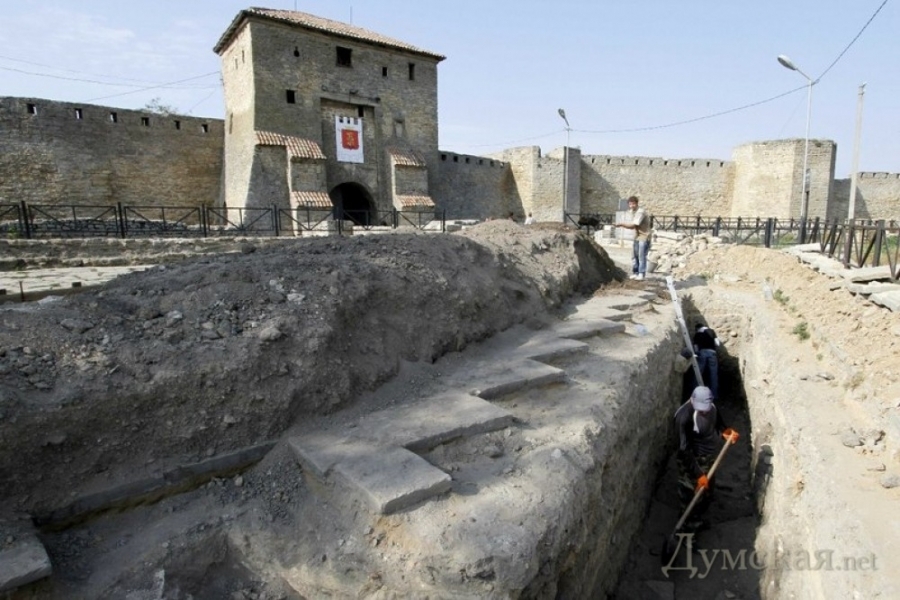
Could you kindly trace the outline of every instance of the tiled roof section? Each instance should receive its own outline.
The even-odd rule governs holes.
[[[386,148],[395,165],[402,166],[423,167],[427,167],[427,163],[416,151],[409,149],[394,148]]]
[[[256,131],[256,141],[257,145],[271,146],[282,146],[286,147],[291,156],[294,157],[325,160],[326,158],[318,143],[308,139],[298,137],[263,131]]]
[[[401,50],[429,57],[439,61],[444,60],[444,56],[419,48],[398,40],[352,25],[297,11],[279,10],[254,7],[242,11],[238,14],[216,44],[214,51],[219,54],[225,48],[236,33],[245,19],[252,17],[257,17],[339,36],[359,41]]]
[[[434,208],[435,205],[432,199],[426,195],[398,195],[397,200],[402,209],[413,208]]]
[[[333,206],[332,202],[329,196],[326,192],[307,191],[293,191],[292,198],[296,206],[302,207],[319,208],[331,210]]]

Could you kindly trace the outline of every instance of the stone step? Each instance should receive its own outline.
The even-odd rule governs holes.
[[[48,554],[34,531],[17,531],[11,544],[0,550],[0,592],[8,592],[50,576],[52,572],[52,567]],[[5,544],[6,540],[0,540],[0,544]]]

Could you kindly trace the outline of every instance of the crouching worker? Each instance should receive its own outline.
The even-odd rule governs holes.
[[[721,449],[720,437],[733,444],[740,437],[733,429],[726,427],[722,418],[712,400],[711,390],[704,386],[697,386],[689,399],[675,412],[675,422],[679,437],[677,460],[679,472],[679,497],[682,514],[700,488],[707,489],[685,522],[683,529],[689,532],[697,531],[707,524],[701,518],[713,499],[714,485],[707,475]]]

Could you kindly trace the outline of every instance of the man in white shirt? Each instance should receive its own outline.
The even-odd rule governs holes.
[[[619,227],[634,230],[635,236],[633,243],[632,274],[630,279],[642,280],[646,277],[647,257],[651,246],[650,236],[651,230],[650,225],[651,221],[650,216],[643,208],[639,208],[639,199],[635,196],[630,196],[628,200],[629,211],[626,215],[627,222],[615,224]]]

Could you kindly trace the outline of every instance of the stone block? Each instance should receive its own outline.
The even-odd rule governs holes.
[[[370,448],[368,452],[349,457],[335,466],[335,473],[361,494],[362,499],[378,514],[388,514],[407,508],[422,501],[445,492],[451,488],[451,477],[411,451],[397,447],[390,448]]]
[[[11,546],[0,551],[0,592],[7,592],[49,576],[53,572],[49,557],[44,547],[34,534],[26,534],[13,542]]]

